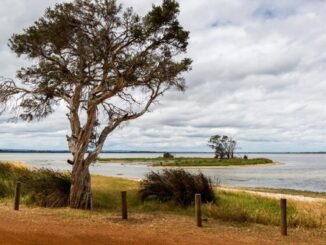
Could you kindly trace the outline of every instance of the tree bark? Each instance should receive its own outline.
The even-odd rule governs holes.
[[[74,164],[71,178],[72,184],[71,182],[70,199],[70,206],[71,208],[80,209],[86,209],[88,210],[92,209],[92,197],[91,182],[91,178],[89,170],[89,165],[85,164],[84,160],[78,162],[74,162]]]

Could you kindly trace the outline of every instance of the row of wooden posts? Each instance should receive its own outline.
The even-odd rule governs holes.
[[[287,200],[282,198],[281,200],[280,198],[281,219],[281,234],[285,236],[287,235]],[[202,220],[201,201],[201,194],[195,194],[195,211],[196,223],[197,227],[202,227],[202,223],[203,219]],[[121,195],[121,209],[122,219],[126,220],[128,219],[127,198],[127,192],[122,190]],[[18,211],[19,210],[20,198],[21,187],[21,183],[17,182],[16,186],[14,204],[14,210]]]

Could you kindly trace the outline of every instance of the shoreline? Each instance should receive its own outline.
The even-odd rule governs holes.
[[[235,193],[246,193],[250,195],[253,195],[268,198],[275,199],[279,199],[284,198],[290,201],[296,201],[308,203],[326,203],[326,192],[324,193],[309,191],[289,189],[270,188],[264,187],[247,187],[233,186],[221,185],[213,184],[213,189],[220,191],[223,191]],[[139,182],[143,179],[137,178],[118,176],[108,176],[111,178],[117,178],[124,179]],[[282,193],[285,189],[288,193]]]
[[[219,166],[152,166],[150,167],[156,168],[160,168],[164,169],[169,168],[174,168],[191,169],[221,169],[228,168],[226,169],[239,168],[244,168],[261,167],[265,167],[281,165],[285,165],[285,163],[275,162],[271,163],[257,164],[239,165],[235,165]]]
[[[131,165],[146,165],[147,167],[151,167],[155,169],[166,169],[171,168],[192,169],[199,169],[197,170],[204,169],[222,169],[243,168],[264,167],[283,165],[285,165],[285,163],[278,162],[268,163],[257,164],[237,165],[216,166],[166,166],[150,165],[153,163],[139,162],[98,162],[98,161],[94,163],[94,165],[98,164],[110,164]],[[5,161],[0,161],[0,163],[4,163],[18,165],[23,165],[26,167],[31,167],[27,162],[21,161],[13,161],[7,160]]]
[[[272,198],[275,199],[286,198],[290,200],[298,201],[311,202],[326,202],[326,192],[320,192],[304,190],[294,189],[271,188],[267,187],[256,187],[234,186],[222,185],[216,184],[212,184],[213,188],[218,190],[232,192],[244,192],[249,194]],[[125,179],[138,182],[142,181],[142,178],[129,177],[125,176],[105,176],[104,177]],[[94,176],[102,176],[104,175],[91,175]]]
[[[224,191],[236,193],[240,193],[243,192],[252,195],[275,199],[279,199],[284,198],[293,201],[297,201],[311,203],[315,202],[320,203],[326,203],[326,192],[324,193],[310,191],[296,190],[287,189],[288,193],[283,193],[281,192],[285,190],[283,189],[271,188],[262,188],[262,187],[255,189],[255,188],[247,187],[219,185],[213,184],[213,189],[219,190],[220,191]],[[126,179],[139,182],[143,179],[140,178],[131,178],[128,177],[124,179]],[[313,196],[309,196],[312,195],[325,195],[325,197]],[[302,194],[299,193],[304,191],[307,195]],[[113,177],[116,178],[124,178],[122,177]]]
[[[169,168],[173,168],[194,169],[217,169],[222,168],[253,167],[258,167],[256,166],[264,167],[282,165],[286,164],[285,163],[277,162],[259,163],[234,164],[230,163],[226,164],[225,163],[213,165],[206,164],[193,165],[189,164],[181,165],[183,164],[178,165],[178,163],[169,165],[159,164],[158,161],[152,161],[149,159],[145,161],[144,160],[126,159],[111,159],[107,161],[103,160],[98,160],[93,164],[110,164],[131,165],[145,165],[149,167],[160,169],[160,168],[164,169]],[[171,161],[173,160],[172,158]],[[254,160],[256,159],[251,159]]]
[[[213,183],[214,188],[229,190],[235,190],[241,192],[241,191],[253,193],[266,193],[267,196],[272,195],[276,196],[279,195],[278,197],[290,195],[291,196],[301,196],[313,198],[321,198],[326,202],[326,192],[321,192],[309,190],[295,189],[276,188],[270,187],[257,186],[257,187],[244,186],[224,185],[220,185],[216,183]],[[275,162],[273,163],[262,164],[246,165],[220,166],[155,166],[151,166],[148,164],[142,164],[146,165],[154,170],[175,169],[179,168],[180,169],[190,170],[213,169],[227,169],[244,168],[248,168],[259,167],[259,168],[278,165],[283,165],[286,163]],[[93,176],[99,176],[117,178],[130,180],[138,182],[142,181],[146,177],[135,177],[127,176],[123,174],[112,175],[98,174],[90,174]],[[29,165],[25,162],[21,161],[0,161],[0,163],[4,163],[16,165],[21,166],[19,167],[36,168]],[[138,163],[123,164],[119,163],[119,164],[124,165],[137,165]]]
[[[258,188],[261,190],[257,190],[256,191],[254,187],[251,191],[250,188],[243,187],[221,186],[215,186],[216,189],[223,191],[238,193],[241,192],[247,193],[251,195],[255,195],[268,198],[279,199],[283,198],[294,201],[309,202],[317,202],[326,203],[326,191],[325,193],[321,193],[308,191],[301,191],[307,193],[309,195],[304,195],[303,193],[300,194],[301,190],[293,190],[292,189],[293,193],[282,193],[283,189],[278,189],[264,188]],[[311,196],[309,196],[310,193],[311,195],[318,194],[325,194],[325,197]],[[286,190],[290,192],[292,191],[290,190]]]

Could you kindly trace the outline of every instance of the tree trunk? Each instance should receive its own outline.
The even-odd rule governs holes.
[[[215,158],[218,159],[219,157],[219,153],[217,152],[215,152]]]
[[[71,208],[80,209],[92,209],[92,197],[91,182],[91,178],[89,170],[89,167],[83,160],[79,162],[75,162],[73,167],[71,181],[72,179],[70,194],[70,206]]]

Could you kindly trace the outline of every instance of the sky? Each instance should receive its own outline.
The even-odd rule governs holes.
[[[181,13],[179,19],[185,29],[190,30],[190,38],[187,56],[193,59],[192,71],[185,75],[187,87],[185,92],[170,91],[141,118],[125,124],[108,137],[104,150],[196,151],[210,151],[207,145],[209,137],[216,134],[232,136],[238,143],[238,151],[261,152],[314,151],[326,151],[326,1],[318,0],[289,0],[283,1],[261,0],[179,0]],[[40,122],[8,122],[8,115],[0,115],[0,149],[49,149],[54,150],[67,149],[66,137],[70,131],[64,108],[58,108],[57,112]],[[32,62],[18,57],[9,50],[7,44],[8,40],[13,33],[19,33],[43,15],[45,8],[54,4],[58,0],[0,0],[0,76],[15,78],[16,70]],[[142,0],[124,0],[119,2],[126,6],[133,6],[136,13],[144,14],[150,9],[152,4],[158,4],[162,1]]]

